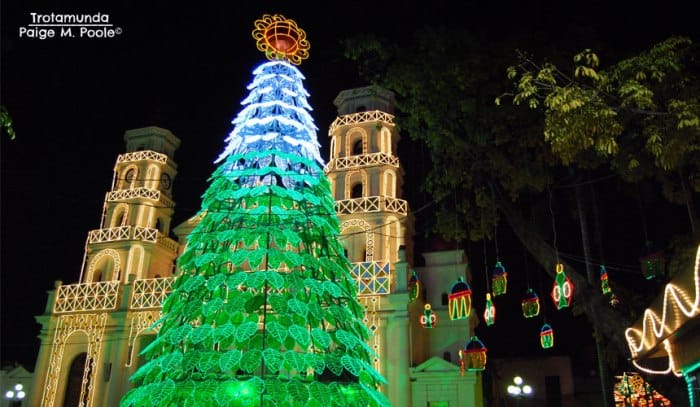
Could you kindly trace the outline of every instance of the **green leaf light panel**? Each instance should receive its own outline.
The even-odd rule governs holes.
[[[411,277],[408,282],[409,300],[412,302],[419,298],[421,291],[421,283],[414,269]]]
[[[496,309],[491,298],[491,294],[487,292],[486,297],[484,315],[484,319],[486,322],[487,326],[491,326],[495,323]]]
[[[540,338],[541,347],[544,349],[552,348],[554,345],[554,334],[553,330],[549,324],[546,323],[541,327]]]
[[[492,288],[494,297],[501,295],[506,294],[507,288],[507,273],[504,267],[500,261],[497,261],[492,274]]]
[[[187,246],[178,260],[178,273],[171,293],[164,302],[157,337],[142,352],[147,361],[130,379],[136,384],[122,399],[119,406],[390,406],[378,387],[384,380],[371,364],[375,354],[366,342],[371,334],[363,322],[363,308],[357,300],[357,287],[350,273],[351,266],[338,240],[339,224],[329,182],[323,172],[315,126],[303,84],[303,74],[291,63],[298,63],[308,47],[304,32],[292,21],[278,15],[266,15],[255,23],[258,48],[279,47],[265,50],[270,59],[256,68],[231,133],[203,196],[197,224],[189,235]]]
[[[602,294],[605,295],[612,293],[609,283],[607,271],[604,265],[600,265],[600,281]]]
[[[419,322],[423,328],[430,329],[434,328],[437,324],[438,320],[437,314],[433,312],[430,304],[426,304],[424,307],[424,311],[420,318]]]
[[[468,318],[471,312],[471,289],[468,283],[464,279],[463,277],[459,277],[457,281],[454,283],[448,296],[448,308],[450,319],[455,320],[464,319]]]
[[[566,275],[564,271],[564,264],[558,263],[556,267],[556,274],[551,295],[554,303],[559,310],[570,306],[573,297],[574,289],[573,283]]]
[[[459,350],[460,366],[463,375],[464,370],[473,371],[481,371],[485,370],[487,359],[487,349],[482,342],[477,336],[472,336],[464,349]]]
[[[540,301],[538,295],[530,288],[528,288],[521,302],[523,316],[526,318],[531,318],[539,315],[540,311]]]

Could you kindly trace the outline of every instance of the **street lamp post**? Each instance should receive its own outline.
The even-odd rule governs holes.
[[[22,402],[26,395],[24,390],[23,385],[18,383],[14,385],[12,389],[5,392],[5,399],[8,400],[10,407],[21,406]]]
[[[517,406],[520,406],[520,401],[522,397],[528,397],[532,395],[533,391],[532,387],[530,385],[524,384],[524,380],[519,376],[515,376],[513,380],[513,384],[509,385],[507,389],[508,393],[517,400]]]

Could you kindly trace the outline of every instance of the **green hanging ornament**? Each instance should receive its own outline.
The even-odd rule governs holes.
[[[408,282],[408,286],[409,300],[412,302],[419,298],[421,291],[421,283],[414,269],[412,275]]]
[[[564,264],[558,263],[556,267],[556,275],[551,295],[555,305],[559,310],[570,306],[573,297],[574,289],[573,283],[566,275],[564,271]]]
[[[496,309],[491,299],[491,294],[487,292],[486,297],[484,315],[484,319],[486,322],[487,326],[491,326],[495,323]]]

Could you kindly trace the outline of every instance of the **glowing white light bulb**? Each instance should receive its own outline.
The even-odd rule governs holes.
[[[524,394],[528,395],[532,393],[532,387],[528,385],[524,385],[526,386],[523,386],[522,390]]]
[[[513,380],[515,384],[519,386],[520,385],[523,383],[523,379],[519,376],[515,376]]]

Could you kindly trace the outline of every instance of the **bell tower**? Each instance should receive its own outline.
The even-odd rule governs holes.
[[[169,131],[156,126],[125,131],[126,152],[117,157],[111,187],[105,197],[99,228],[88,232],[79,283],[67,284],[57,280],[55,290],[50,291],[44,314],[36,317],[41,326],[39,351],[28,405],[45,407],[64,406],[82,406],[89,407],[115,405],[130,385],[128,379],[138,362],[138,351],[154,337],[144,334],[159,316],[161,303],[169,291],[180,245],[170,237],[171,220],[175,205],[172,199],[172,182],[178,172],[173,156],[181,141]]]
[[[174,263],[177,252],[177,243],[169,237],[172,217],[175,205],[172,199],[172,181],[177,173],[177,166],[171,158],[181,142],[170,131],[155,126],[125,131],[126,153],[118,156],[115,166],[111,190],[106,194],[100,228],[89,232],[86,259],[81,279],[84,283],[115,280],[125,283],[131,280],[171,276],[174,272]]]
[[[410,385],[407,373],[413,355],[411,345],[412,329],[408,307],[407,278],[407,260],[412,258],[413,219],[406,200],[402,199],[403,171],[396,153],[400,136],[394,125],[394,94],[387,90],[373,86],[341,91],[334,101],[339,114],[330,127],[330,159],[325,169],[336,204],[336,211],[340,222],[341,240],[348,259],[353,263],[353,274],[358,284],[358,298],[365,307],[365,323],[374,334],[369,344],[377,355],[374,360],[375,368],[387,378],[388,384],[381,389],[396,405],[410,405],[407,389]]]

